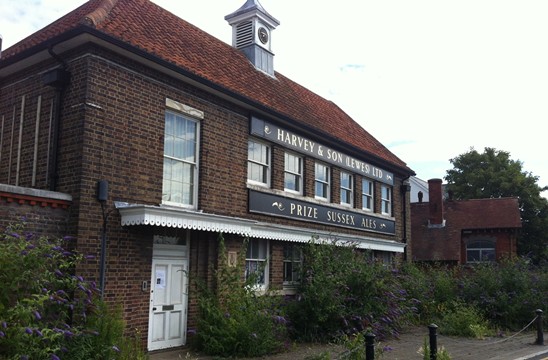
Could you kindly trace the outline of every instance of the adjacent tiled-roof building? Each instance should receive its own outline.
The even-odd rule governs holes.
[[[27,225],[75,236],[78,251],[98,255],[76,269],[81,275],[98,282],[105,300],[122,302],[128,329],[138,329],[149,351],[179,346],[186,342],[186,330],[197,323],[197,290],[188,283],[188,276],[211,283],[213,266],[219,266],[218,237],[224,235],[229,259],[236,259],[244,238],[249,238],[245,264],[229,263],[242,268],[242,275],[259,271],[258,288],[292,294],[298,280],[295,263],[301,262],[298,245],[313,238],[350,241],[384,259],[405,258],[410,227],[408,179],[415,172],[336,105],[276,72],[271,45],[279,22],[255,0],[251,0],[224,18],[234,35],[230,46],[147,0],[92,0],[4,51],[0,60],[0,184],[2,213],[8,216],[0,220],[2,225],[26,212],[34,214]],[[40,203],[51,204],[35,212]]]
[[[411,203],[412,240],[412,247],[413,261],[430,261],[454,264],[463,264],[498,260],[516,256],[516,237],[521,226],[521,222],[518,199],[514,197],[510,198],[500,198],[461,200],[443,199],[441,179],[432,179],[428,181],[429,187],[429,201]]]

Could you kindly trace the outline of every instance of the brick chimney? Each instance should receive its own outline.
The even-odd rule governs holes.
[[[443,205],[442,184],[442,179],[428,179],[429,199],[429,227],[441,227],[445,226],[444,213]]]

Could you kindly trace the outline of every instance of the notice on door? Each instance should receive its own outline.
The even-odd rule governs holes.
[[[156,272],[156,278],[155,285],[156,289],[165,289],[166,285],[166,273],[164,269],[157,269]]]

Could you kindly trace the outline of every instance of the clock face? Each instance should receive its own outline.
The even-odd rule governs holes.
[[[268,41],[268,34],[267,30],[263,27],[259,27],[258,32],[258,36],[261,43],[266,44]]]

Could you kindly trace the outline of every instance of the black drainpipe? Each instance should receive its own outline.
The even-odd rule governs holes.
[[[408,243],[407,234],[407,218],[406,220],[407,212],[407,206],[406,197],[407,192],[410,192],[410,185],[405,183],[410,177],[409,175],[408,177],[402,180],[401,191],[402,197],[402,201],[403,207],[402,205],[403,227],[403,235],[402,242],[407,245],[406,246],[404,250],[404,261],[408,260],[407,259],[407,247]]]
[[[49,174],[48,183],[49,190],[53,191],[57,191],[58,171],[58,147],[60,128],[60,123],[62,104],[63,94],[67,87],[70,81],[70,73],[67,69],[67,64],[62,58],[53,51],[53,45],[50,45],[48,49],[49,54],[61,64],[61,67],[49,71],[43,74],[42,80],[44,85],[53,87],[55,91],[53,123],[52,128],[53,134],[51,151],[51,160],[48,171]]]

